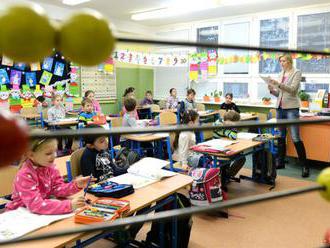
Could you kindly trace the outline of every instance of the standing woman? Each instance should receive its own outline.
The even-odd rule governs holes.
[[[301,72],[293,67],[293,62],[291,57],[289,54],[285,54],[279,57],[279,61],[282,68],[282,72],[281,72],[279,77],[279,81],[271,79],[269,87],[270,93],[277,97],[277,101],[276,105],[277,111],[277,119],[299,119],[299,112],[300,102],[298,96],[298,92],[300,87],[301,77]],[[299,162],[302,167],[302,177],[309,177],[309,167],[307,163],[305,147],[300,137],[298,125],[290,125],[290,131],[291,137],[295,147],[298,157]],[[284,158],[286,154],[286,128],[280,128],[281,133],[281,137],[278,141],[278,149],[279,161],[278,168],[284,168]]]

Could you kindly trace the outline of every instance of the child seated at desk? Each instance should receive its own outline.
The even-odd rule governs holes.
[[[133,98],[126,98],[124,101],[124,106],[127,111],[124,115],[123,117],[122,124],[123,127],[138,127],[138,124],[136,119],[135,116],[136,107],[137,103],[135,99]],[[147,156],[152,157],[153,157],[153,147],[151,143],[149,142],[142,142],[140,146],[147,149]],[[127,143],[125,138],[121,137],[120,140],[122,146],[127,146]]]
[[[223,109],[227,111],[229,110],[233,110],[237,112],[238,113],[240,113],[240,111],[236,104],[232,102],[233,98],[233,94],[231,93],[226,93],[225,98],[225,102],[220,105],[220,109]]]
[[[146,91],[145,96],[145,97],[141,102],[140,104],[141,106],[150,105],[154,103],[153,100],[152,92],[150,90]]]
[[[213,136],[216,139],[224,137],[228,138],[232,140],[236,140],[238,131],[236,128],[228,128],[224,127],[218,129],[214,131]],[[235,177],[235,176],[244,165],[246,161],[246,157],[243,157],[239,159],[234,161],[230,166],[226,174],[230,177]],[[215,125],[229,124],[232,124],[240,120],[240,114],[233,110],[230,110],[224,114],[223,118],[224,122],[223,123],[217,122],[216,121]]]
[[[93,107],[93,111],[97,113],[101,113],[102,111],[101,112],[101,107],[99,103],[95,98],[95,92],[91,90],[87,90],[85,93],[84,97],[90,99],[92,101]]]
[[[81,172],[83,176],[87,176],[92,174],[98,181],[102,181],[113,176],[114,174],[114,170],[112,166],[113,165],[111,159],[110,155],[107,150],[109,145],[108,142],[108,138],[105,136],[101,136],[97,137],[93,136],[88,136],[84,138],[86,146],[81,158],[80,163]],[[103,128],[97,125],[90,125],[86,128]]]
[[[174,160],[180,162],[182,169],[187,169],[188,167],[188,157],[192,155],[194,152],[190,150],[190,147],[194,146],[196,143],[196,137],[194,132],[192,131],[186,131],[184,132],[176,133],[173,146],[174,150],[173,157]],[[182,120],[182,124],[185,124],[191,126],[195,125],[199,123],[199,117],[197,112],[193,110],[188,110],[183,113]]]
[[[82,106],[82,110],[79,114],[78,119],[79,123],[83,123],[85,127],[93,122],[93,117],[97,115],[93,110],[93,101],[88,98],[84,98],[81,104]]]
[[[127,111],[125,107],[125,104],[124,103],[127,98],[134,98],[135,100],[135,89],[134,87],[130,87],[126,89],[125,90],[123,97],[123,102],[122,113],[123,117]],[[134,115],[135,119],[138,120],[139,120],[139,118],[137,110],[135,110]]]
[[[170,91],[170,95],[167,99],[166,105],[166,109],[175,110],[177,109],[179,100],[178,99],[177,94],[177,90],[175,88],[171,88]]]
[[[53,106],[49,109],[48,110],[47,115],[48,113],[48,120],[53,121],[59,120],[60,119],[64,119],[66,114],[65,108],[64,107],[62,103],[62,96],[58,94],[54,94],[52,98],[52,102]]]
[[[33,213],[50,215],[55,214],[64,214],[73,212],[76,209],[84,206],[85,202],[84,198],[80,196],[77,196],[72,199],[62,199],[75,194],[87,186],[90,177],[80,177],[69,183],[65,183],[54,163],[56,151],[57,151],[57,140],[50,138],[42,138],[40,139],[36,139],[31,142],[29,151],[26,154],[26,158],[23,162],[21,167],[16,176],[14,182],[14,188],[12,196],[12,201],[6,205],[6,210],[14,210],[20,207],[26,207]],[[50,198],[54,196],[56,198]]]
[[[59,94],[54,94],[52,98],[52,102],[53,106],[49,109],[47,113],[49,122],[50,121],[57,121],[61,119],[64,119],[66,115],[66,111],[64,107],[62,102],[63,100],[62,96]],[[68,138],[65,142],[65,149],[64,153],[70,153],[73,141],[72,138]],[[58,148],[61,152],[63,149],[63,144],[62,146],[63,138],[58,138]],[[70,129],[70,127],[66,127],[57,125],[53,127],[56,129]]]

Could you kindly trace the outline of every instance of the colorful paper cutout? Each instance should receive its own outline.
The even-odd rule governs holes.
[[[62,77],[63,75],[64,69],[64,65],[65,67],[64,63],[58,62],[56,62],[55,66],[54,75],[56,75]]]
[[[25,75],[25,80],[27,85],[29,85],[29,87],[33,87],[37,84],[36,73],[34,72],[26,72]]]
[[[17,85],[19,88],[19,86],[21,83],[22,72],[20,71],[15,70],[11,70],[10,77],[10,82],[13,86]]]
[[[42,65],[42,69],[45,70],[49,71],[50,72],[52,71],[52,67],[54,59],[50,57],[46,57],[48,58],[45,58]]]
[[[49,85],[50,82],[53,74],[47,71],[43,71],[42,75],[40,79],[39,83],[43,85]]]
[[[9,84],[10,80],[9,82],[9,78],[6,70],[4,69],[0,69],[0,85],[7,84]]]

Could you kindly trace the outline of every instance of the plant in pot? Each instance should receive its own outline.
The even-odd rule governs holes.
[[[302,90],[300,91],[299,91],[298,95],[301,101],[301,107],[306,107],[306,109],[309,105],[310,94],[309,96],[309,94]]]
[[[213,94],[214,98],[215,103],[216,102],[220,102],[220,97],[222,94],[222,92],[220,91],[215,90]]]
[[[209,102],[210,100],[210,98],[206,93],[203,97],[203,101],[205,102]]]
[[[271,101],[271,98],[269,97],[263,97],[262,100],[263,104],[266,105],[270,105]]]

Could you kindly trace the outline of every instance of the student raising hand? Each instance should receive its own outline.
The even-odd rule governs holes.
[[[95,182],[97,179],[93,177],[91,179],[90,176],[86,176],[84,177],[78,177],[74,180],[75,182],[78,187],[79,188],[81,189],[86,188],[90,180],[90,183]]]

